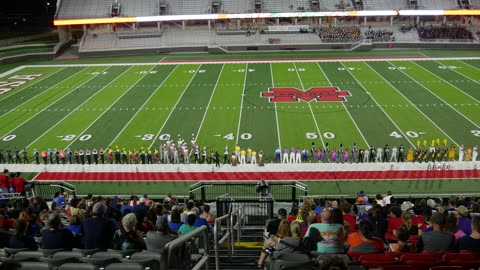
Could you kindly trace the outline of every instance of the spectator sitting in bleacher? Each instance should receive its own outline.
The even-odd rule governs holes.
[[[471,235],[468,235],[463,237],[458,240],[458,250],[462,251],[463,250],[475,252],[480,252],[480,216],[474,216],[472,219],[472,231]]]
[[[186,223],[181,225],[178,230],[179,234],[179,235],[183,235],[187,234],[192,231],[196,229],[196,228],[194,225],[197,218],[197,216],[196,215],[192,213],[187,216]]]
[[[422,233],[418,240],[417,245],[417,251],[420,252],[424,251],[437,252],[445,252],[450,251],[454,249],[455,241],[455,237],[451,234],[443,231],[446,221],[445,214],[437,212],[432,215],[432,223],[433,231],[427,232]]]
[[[209,224],[211,225],[215,223],[215,215],[211,213],[210,212],[210,207],[209,205],[205,205],[203,208],[203,212],[200,216],[200,217],[205,219],[208,223]]]
[[[284,237],[284,238],[279,241],[276,247],[276,251],[283,253],[291,253],[297,251],[301,246],[301,226],[299,222],[295,221],[291,223],[290,224],[290,228],[291,236]]]
[[[467,235],[470,235],[472,232],[472,221],[469,219],[468,218],[469,213],[468,208],[463,205],[461,205],[457,207],[456,216],[458,219],[458,229],[462,231]]]
[[[353,252],[370,253],[384,253],[384,242],[379,238],[373,236],[373,225],[367,220],[362,220],[358,225],[358,232],[350,234],[348,237],[347,242],[349,245],[349,251]]]
[[[284,219],[280,222],[277,233],[274,235],[270,235],[270,236],[266,241],[265,239],[264,247],[257,262],[256,261],[258,268],[263,268],[263,264],[268,255],[272,254],[275,251],[280,240],[286,237],[290,237],[291,235],[290,226],[288,222]],[[286,216],[286,209],[282,209],[285,210],[285,218]]]
[[[401,226],[395,232],[396,238],[397,236],[398,242],[395,244],[390,244],[390,246],[393,252],[410,252],[414,250],[415,246],[410,242],[409,241],[409,232],[405,226]]]
[[[402,211],[400,207],[395,205],[390,208],[390,216],[387,220],[388,224],[387,230],[385,236],[386,240],[396,242],[397,240],[394,234],[394,231],[404,224],[404,222],[401,218],[402,214]]]
[[[85,249],[100,249],[105,250],[113,247],[113,236],[118,228],[117,223],[112,219],[105,217],[106,210],[106,206],[103,201],[99,201],[93,204],[92,211],[92,217],[84,220],[81,227],[81,233],[83,236]]]
[[[332,224],[332,211],[328,208],[324,208],[320,214],[321,218],[321,223],[311,224],[305,235],[307,238],[311,229],[313,228],[317,229],[320,233],[322,237],[321,241],[317,242],[317,252],[324,253],[342,253],[344,249],[344,245],[345,239],[344,229],[342,224]]]
[[[364,32],[364,34],[366,39],[370,39],[374,41],[390,41],[393,37],[393,33],[392,31],[384,30],[368,30]]]
[[[168,226],[168,221],[166,218],[162,218],[159,223],[157,223],[155,231],[150,231],[147,233],[145,243],[146,241],[146,246],[147,250],[152,251],[158,252],[162,250],[164,250],[163,249],[167,243],[177,238],[177,236],[171,232]]]
[[[418,28],[418,32],[421,39],[461,39],[459,40],[473,39],[472,33],[462,26],[430,26],[428,27],[422,27]]]
[[[267,225],[266,232],[269,234],[266,236],[270,237],[276,235],[278,231],[280,223],[287,218],[287,213],[286,209],[282,208],[281,207],[278,211],[278,218],[269,222]]]
[[[11,236],[8,246],[10,248],[20,249],[21,248],[27,248],[32,250],[36,250],[38,247],[37,243],[36,243],[34,238],[26,235],[27,225],[27,223],[24,219],[20,219],[16,222],[15,227],[15,234]]]
[[[320,27],[318,30],[320,38],[323,40],[321,41],[330,42],[346,42],[358,40],[361,38],[361,32],[359,28],[357,27]]]
[[[454,215],[452,215],[448,214],[446,218],[446,222],[445,226],[444,231],[450,233],[454,235],[456,240],[457,240],[467,235],[463,232],[464,231],[458,229],[457,217]]]
[[[169,219],[168,226],[171,231],[178,234],[178,231],[181,225],[183,225],[183,221],[182,223],[181,218],[180,210],[178,207],[174,207],[169,217],[168,217]]]
[[[372,235],[381,239],[385,241],[385,234],[387,230],[388,224],[383,211],[384,210],[381,206],[377,205],[368,211],[371,212],[371,217],[369,214],[368,221],[370,221],[372,225],[373,223],[373,231]]]
[[[342,206],[343,219],[350,224],[350,229],[351,231],[355,231],[356,229],[356,216],[352,215],[352,211],[351,206],[349,203],[345,202]]]
[[[73,233],[69,230],[63,227],[61,220],[61,216],[57,213],[53,213],[49,215],[48,225],[48,229],[45,229],[42,234],[42,238],[41,245],[43,249],[65,249],[69,250],[73,248],[74,238]]]
[[[146,249],[145,240],[144,242],[143,236],[141,232],[136,230],[137,219],[134,213],[128,213],[123,217],[122,221],[123,227],[116,231],[114,236],[114,240],[113,240],[115,248],[119,250],[142,250]]]

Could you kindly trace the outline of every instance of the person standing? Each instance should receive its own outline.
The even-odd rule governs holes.
[[[281,149],[278,147],[275,151],[275,159],[276,163],[280,163],[281,161]]]
[[[34,155],[35,161],[37,165],[40,164],[39,155],[39,153],[37,149],[34,149]]]
[[[84,165],[85,163],[85,153],[83,149],[84,148],[80,148],[79,152],[79,156],[81,164]]]
[[[93,162],[96,164],[98,164],[98,151],[95,146],[92,151],[93,157]]]
[[[215,166],[218,167],[220,167],[220,162],[219,164],[220,158],[219,160],[219,155],[218,151],[215,151],[214,158],[215,162]]]
[[[357,163],[363,163],[364,161],[364,154],[365,156],[364,149],[362,148],[360,148],[359,151]]]
[[[91,151],[87,146],[85,153],[87,161],[87,162],[90,166],[91,162]]]
[[[15,158],[15,163],[20,163],[18,164],[22,163],[20,156],[20,152],[16,146],[15,146],[14,150]]]
[[[0,163],[5,163],[5,159],[3,153],[3,149],[0,148]]]
[[[230,160],[229,156],[228,145],[226,145],[224,149],[224,163],[222,164],[226,164],[226,163],[230,164]]]
[[[69,164],[73,164],[72,153],[71,149],[69,147],[67,150],[67,154],[69,162]]]
[[[60,149],[59,154],[62,164],[65,164],[66,162],[65,157],[65,153],[63,149]]]
[[[459,152],[459,161],[463,161],[464,159],[465,149],[463,143],[460,147]]]
[[[152,151],[150,147],[148,147],[147,150],[146,154],[147,160],[147,164],[153,164]]]
[[[257,160],[256,158],[257,154],[255,150],[252,150],[251,157],[251,164],[257,164]]]
[[[475,161],[473,162],[477,161],[478,153],[478,145],[475,145],[473,148],[472,157],[472,161]]]
[[[391,157],[390,158],[390,162],[397,162],[397,160],[398,150],[396,146],[394,145],[392,149]]]
[[[7,162],[11,164],[14,163],[12,152],[8,146],[6,150],[7,158]]]
[[[389,160],[390,149],[388,144],[386,144],[383,150],[383,160],[381,161],[385,162],[388,162]]]
[[[283,152],[283,156],[282,163],[288,163],[288,154],[289,152],[287,148],[285,148]]]

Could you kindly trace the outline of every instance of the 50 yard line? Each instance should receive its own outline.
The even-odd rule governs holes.
[[[276,124],[277,128],[278,144],[279,149],[282,150],[281,142],[280,137],[280,130],[279,125],[278,114],[277,109],[276,102],[274,102],[275,112]],[[270,72],[272,83],[272,89],[274,86],[273,71],[272,67],[272,63],[271,62],[269,63],[270,67]]]
[[[244,79],[242,94],[240,108],[240,112],[239,116],[237,132],[235,137],[236,139],[236,146],[238,143],[240,131],[241,122],[243,110],[244,95],[245,95],[246,82],[248,71],[248,62],[246,65]]]

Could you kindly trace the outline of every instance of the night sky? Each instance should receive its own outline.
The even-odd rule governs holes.
[[[54,13],[56,8],[56,0],[6,0],[0,1],[0,26],[3,28],[21,30],[19,29],[32,28],[46,28],[47,26],[51,27]],[[48,13],[48,19],[46,18]]]

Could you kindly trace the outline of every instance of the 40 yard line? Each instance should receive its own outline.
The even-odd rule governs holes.
[[[18,125],[13,129],[8,132],[0,138],[1,139],[5,138],[4,137],[12,132],[21,126],[22,126],[41,113],[45,110],[49,108],[55,104],[56,103],[51,103],[50,105],[43,109],[38,112],[20,124]],[[74,88],[69,92],[58,99],[56,101],[63,99],[65,96],[74,91],[78,89],[101,74],[103,72],[109,68],[111,66],[106,66],[108,67],[104,69],[98,74],[93,76],[89,79],[84,82],[78,86]]]
[[[240,108],[240,112],[239,116],[237,132],[235,137],[236,139],[236,146],[238,143],[240,131],[241,122],[243,110],[243,105],[245,92],[247,76],[248,72],[248,62],[246,65],[244,79],[242,94]]]

